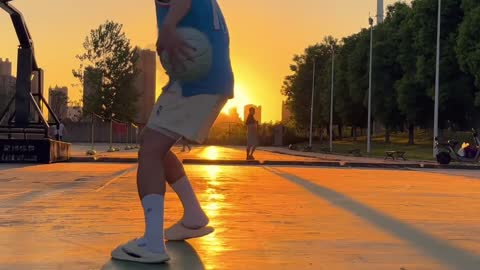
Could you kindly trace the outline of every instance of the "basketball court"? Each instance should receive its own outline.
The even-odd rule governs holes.
[[[274,269],[461,269],[480,269],[480,215],[480,180],[467,173],[452,175],[443,174],[436,171],[330,169],[322,168],[248,166],[187,166],[187,171],[216,232],[206,237],[186,242],[166,243],[173,260],[164,265],[143,265],[110,260],[110,250],[120,243],[143,233],[143,213],[137,197],[135,180],[136,164],[93,164],[85,163],[30,166],[0,165],[0,269]],[[176,222],[181,215],[181,204],[169,188],[166,197],[166,225]]]

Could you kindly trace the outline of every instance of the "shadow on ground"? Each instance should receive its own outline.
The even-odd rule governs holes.
[[[480,269],[480,258],[477,256],[459,247],[454,246],[414,227],[410,225],[378,211],[377,210],[334,190],[315,184],[310,181],[285,172],[281,170],[272,168],[267,168],[271,172],[278,175],[303,188],[314,195],[331,203],[361,218],[380,229],[405,241],[416,247],[416,248],[437,261],[450,266],[454,269],[471,270],[476,270]]]
[[[196,251],[189,243],[185,242],[167,242],[166,244],[168,252],[171,258],[170,262],[163,264],[143,264],[131,262],[118,261],[113,259],[106,263],[101,269],[104,270],[173,270],[182,270],[186,269],[193,270],[203,270],[205,269],[204,265]]]

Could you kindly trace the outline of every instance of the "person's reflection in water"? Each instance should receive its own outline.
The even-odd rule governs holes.
[[[169,253],[171,260],[166,263],[162,264],[143,264],[131,262],[120,261],[112,259],[100,269],[105,270],[187,270],[204,270],[205,268],[202,261],[196,251],[188,242],[180,241],[170,241],[166,242],[166,246],[169,251]]]

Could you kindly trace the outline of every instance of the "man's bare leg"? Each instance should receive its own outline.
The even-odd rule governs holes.
[[[145,221],[145,232],[143,241],[139,242],[139,246],[143,246],[151,252],[156,253],[165,253],[164,234],[163,235],[164,221],[164,197],[166,188],[165,171],[163,164],[163,160],[165,156],[169,151],[175,140],[169,137],[146,127],[142,134],[141,145],[139,152],[139,163],[137,175],[137,183],[138,193],[144,209]]]
[[[169,151],[165,156],[163,162],[164,165],[166,178],[169,184],[176,193],[181,201],[184,209],[182,220],[182,224],[188,228],[195,229],[203,227],[207,225],[209,221],[208,218],[202,209],[184,169],[183,165],[173,152]]]

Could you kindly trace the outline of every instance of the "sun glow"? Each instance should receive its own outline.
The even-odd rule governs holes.
[[[237,83],[236,82],[235,89],[235,96],[233,99],[229,100],[225,106],[222,111],[224,113],[228,113],[228,111],[232,108],[236,107],[239,114],[242,119],[243,117],[243,107],[251,103],[250,99],[248,95],[247,88],[241,84]]]

